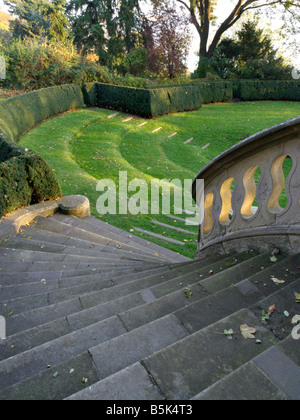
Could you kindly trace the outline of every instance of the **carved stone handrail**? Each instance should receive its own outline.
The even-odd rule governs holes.
[[[262,131],[240,142],[220,155],[202,169],[195,178],[193,185],[193,197],[196,201],[196,179],[204,179],[204,220],[199,228],[198,251],[198,258],[205,257],[209,249],[222,254],[232,251],[238,251],[251,248],[255,248],[262,251],[278,248],[289,254],[294,254],[300,251],[300,116]],[[292,167],[286,179],[283,169],[283,164],[286,159],[292,159]],[[286,208],[280,208],[279,199],[284,189],[287,201]],[[260,178],[257,184],[255,177],[259,167],[261,172]],[[255,198],[258,204],[254,208]]]

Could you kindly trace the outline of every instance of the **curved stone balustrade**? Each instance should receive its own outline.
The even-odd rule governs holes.
[[[201,170],[196,177],[193,184],[193,196],[196,200],[196,179],[204,179],[205,190],[204,205],[204,220],[199,230],[198,257],[205,256],[208,249],[222,254],[235,250],[254,248],[265,250],[278,248],[285,252],[292,254],[299,252],[300,246],[300,116],[258,133],[242,141],[219,156]],[[285,190],[286,204],[284,208],[280,206],[279,200]]]

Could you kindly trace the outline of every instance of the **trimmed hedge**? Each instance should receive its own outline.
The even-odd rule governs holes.
[[[84,100],[81,88],[77,85],[63,85],[54,87],[42,89],[14,97],[5,101],[0,103],[0,132],[3,132],[6,138],[12,141],[17,141],[22,134],[35,125],[52,116],[63,112],[84,106]]]
[[[182,86],[186,86],[193,85],[200,89],[201,95],[202,103],[228,102],[234,98],[238,98],[245,101],[266,100],[275,100],[300,101],[300,81],[292,80],[281,80],[277,81],[259,80],[224,80],[204,81],[199,79],[193,81],[186,85],[181,85]],[[161,86],[161,88],[168,87],[181,86],[179,85],[170,85],[166,86]],[[148,89],[157,89],[160,87],[156,86]]]
[[[273,81],[251,80],[238,80],[236,81],[232,81],[234,98],[235,96],[245,101],[273,100],[300,101],[300,82],[295,80],[286,81],[286,80]]]
[[[25,206],[60,197],[63,194],[53,171],[45,161],[35,153],[19,146],[15,143],[23,133],[35,125],[52,116],[84,105],[83,93],[78,85],[64,85],[35,91],[6,100],[0,104],[0,218],[8,213]]]
[[[96,98],[97,96],[97,106],[104,108],[109,108],[142,116],[142,117],[151,118],[176,112],[180,112],[194,110],[201,108],[201,97],[199,89],[195,89],[193,85],[187,85],[164,87],[146,89],[122,87],[118,86],[97,83]],[[91,87],[89,86],[90,92]]]
[[[202,102],[205,104],[219,102],[227,102],[233,99],[233,87],[231,82],[223,81],[216,81],[198,82],[194,81],[193,84],[199,88],[201,93]]]
[[[90,106],[97,106],[97,84],[94,82],[90,82],[83,85],[82,89],[84,100],[85,105]]]

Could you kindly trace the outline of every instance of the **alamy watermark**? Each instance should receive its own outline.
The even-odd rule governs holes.
[[[188,216],[185,219],[187,225],[201,224],[204,217],[204,180],[196,180],[196,205],[194,204],[191,192],[193,181],[192,179],[186,179],[182,181],[178,179],[169,180],[165,179],[152,179],[149,183],[145,180],[136,178],[128,182],[128,176],[127,171],[120,171],[117,184],[111,179],[103,179],[99,181],[96,188],[97,192],[101,193],[97,201],[96,206],[97,210],[100,215],[110,214],[114,215],[118,214],[123,215],[129,214],[136,215],[141,214],[148,215],[146,214],[156,215],[160,214],[169,215],[173,206],[175,215],[181,215],[184,214]]]
[[[300,78],[300,69],[294,68],[293,67],[292,74],[292,78],[295,80],[299,80]]]
[[[1,80],[5,80],[6,78],[6,62],[5,57],[4,57],[0,55],[0,78]]]
[[[2,316],[0,316],[0,340],[2,340],[6,339],[6,321],[4,317]]]
[[[300,315],[295,315],[292,320],[292,324],[297,324],[293,327],[292,334],[292,338],[296,340],[299,340],[300,338]]]

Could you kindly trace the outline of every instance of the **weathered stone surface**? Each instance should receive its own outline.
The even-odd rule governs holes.
[[[71,196],[64,197],[60,200],[59,204],[59,208],[62,213],[68,215],[75,216],[79,218],[83,219],[90,216],[91,215],[90,210],[90,204],[88,198],[83,196],[78,195],[75,195]]]

